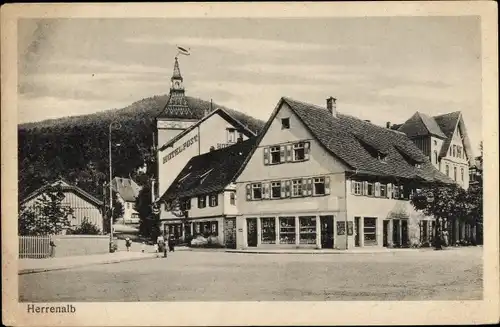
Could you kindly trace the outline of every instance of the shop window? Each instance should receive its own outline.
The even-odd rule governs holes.
[[[316,244],[316,217],[312,216],[308,216],[306,217],[299,217],[300,231],[300,236],[299,243],[302,244]]]
[[[362,195],[362,183],[358,181],[352,181],[352,190],[354,195]]]
[[[315,178],[313,179],[314,185],[314,189],[313,187],[314,193],[312,194],[317,195],[325,195],[325,179],[324,177],[318,177],[320,178]]]
[[[252,184],[252,199],[257,200],[258,200],[262,199],[262,184],[260,183],[256,183]]]
[[[270,148],[271,161],[269,162],[272,164],[277,164],[281,162],[280,148],[279,146],[275,146]]]
[[[293,144],[293,161],[301,161],[305,159],[305,143],[301,142],[299,143]]]
[[[269,218],[261,218],[261,240],[262,244],[275,244],[276,242],[276,232],[275,219],[276,218],[273,217]]]
[[[302,196],[302,179],[295,179],[297,180],[292,180],[292,197],[297,197]]]
[[[235,192],[230,192],[230,204],[232,205],[236,205],[235,200],[236,202],[236,196]]]
[[[276,181],[271,183],[271,197],[272,199],[276,199],[281,198],[281,183],[280,181]]]
[[[206,197],[204,194],[203,196],[199,196],[198,199],[198,208],[205,208],[206,206]]]
[[[289,129],[290,127],[290,118],[282,118],[281,121],[282,125],[282,129]]]
[[[383,197],[385,197],[383,198],[387,197],[387,186],[384,184],[380,184],[380,195],[378,196]]]
[[[371,218],[365,217],[364,220],[364,225],[363,229],[364,233],[364,244],[367,245],[377,245],[377,233],[376,235],[377,229],[377,218]]]
[[[367,183],[367,186],[366,195],[370,196],[374,196],[375,194],[374,187],[374,183]]]
[[[279,220],[280,227],[279,236],[280,240],[280,244],[295,244],[296,239],[296,235],[295,230],[296,230],[295,221],[295,217],[280,217]]]
[[[218,194],[214,194],[210,195],[210,204],[209,202],[210,207],[216,207],[218,204]]]
[[[194,231],[194,236],[199,235],[201,232],[201,226],[199,222],[195,223],[193,223]]]
[[[214,221],[210,222],[210,232],[212,236],[218,236],[218,221]]]

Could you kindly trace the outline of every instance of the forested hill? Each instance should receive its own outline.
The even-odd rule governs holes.
[[[138,176],[137,169],[150,162],[154,155],[151,148],[154,128],[154,119],[163,109],[168,99],[167,95],[147,98],[136,102],[122,109],[109,110],[89,115],[75,116],[18,125],[19,185],[19,197],[22,198],[46,183],[60,178],[77,185],[96,196],[102,196],[102,186],[108,177],[108,135],[110,121],[118,121],[122,128],[112,130],[113,142],[121,145],[113,147],[113,175],[123,177],[132,176],[142,183],[148,178],[144,175]],[[264,122],[235,110],[229,109],[214,103],[213,108],[223,108],[257,134],[263,128]],[[186,97],[191,108],[201,119],[205,110],[210,107],[210,102],[191,97]],[[151,174],[150,168],[147,174]]]

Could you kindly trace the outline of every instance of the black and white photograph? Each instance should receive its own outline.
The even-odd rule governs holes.
[[[7,65],[2,37],[2,88],[15,105],[7,105],[2,95],[2,124],[14,132],[8,142],[2,134],[2,173],[15,185],[2,184],[2,204],[8,195],[10,216],[2,212],[2,230],[8,218],[9,236],[2,232],[3,267],[9,267],[16,282],[9,293],[18,307],[10,314],[13,324],[54,325],[67,320],[67,324],[164,324],[168,325],[257,324],[248,320],[225,320],[233,304],[241,313],[244,303],[269,304],[258,313],[261,323],[288,324],[282,320],[266,320],[262,310],[280,304],[306,311],[311,303],[321,303],[324,314],[349,307],[350,317],[338,321],[355,323],[363,302],[384,306],[386,324],[391,324],[389,304],[414,305],[405,318],[419,320],[417,303],[468,304],[484,309],[484,322],[498,322],[498,196],[498,187],[498,135],[497,90],[487,89],[499,81],[496,63],[497,52],[485,55],[486,44],[496,44],[492,14],[485,20],[489,2],[477,1],[461,13],[442,14],[437,4],[427,12],[399,2],[400,15],[366,3],[366,13],[353,14],[363,3],[288,4],[273,3],[261,4],[239,3],[206,5],[195,3],[132,5],[122,17],[109,6],[96,4],[70,10],[47,7],[47,14],[18,15],[9,21],[16,40],[8,42],[14,55]],[[109,306],[116,316],[121,312],[132,317],[128,321],[111,319],[103,310]],[[469,317],[459,311],[454,318],[443,313],[442,322],[451,323]],[[140,319],[143,311],[134,307],[148,303],[151,317]],[[176,317],[169,305],[182,307],[184,317]],[[95,309],[96,322],[75,318],[80,314],[89,317]],[[4,158],[13,157],[8,175]],[[7,9],[2,7],[2,19],[7,27]],[[326,315],[321,322],[332,324],[336,322]],[[305,317],[289,323],[309,323]]]

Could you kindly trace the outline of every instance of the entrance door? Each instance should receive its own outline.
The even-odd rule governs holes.
[[[324,248],[333,248],[334,243],[333,222],[333,216],[329,215],[327,216],[320,216],[321,230],[321,247]]]
[[[408,225],[408,220],[401,220],[401,232],[402,236],[401,241],[403,247],[408,246],[409,244]]]
[[[257,245],[257,218],[248,218],[246,219],[247,223],[247,245],[250,247],[256,247]]]
[[[400,229],[400,220],[398,219],[394,219],[393,222],[393,232],[392,230],[393,236],[393,242],[394,246],[398,247],[401,246]]]
[[[384,220],[383,223],[383,245],[384,247],[388,247],[388,233],[390,232],[389,229],[389,222],[388,220]]]
[[[355,246],[358,247],[360,246],[360,217],[355,217]]]

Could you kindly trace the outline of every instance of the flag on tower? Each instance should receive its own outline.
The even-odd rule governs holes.
[[[190,54],[189,50],[191,49],[187,49],[183,47],[177,46],[178,52],[178,54],[189,55],[190,55]]]

